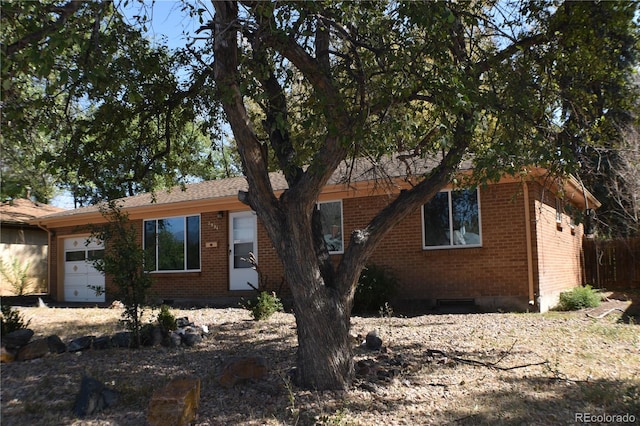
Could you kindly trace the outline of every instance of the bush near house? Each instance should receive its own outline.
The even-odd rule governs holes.
[[[386,306],[388,310],[388,304],[396,293],[398,280],[391,269],[373,264],[365,267],[361,273],[355,293],[353,311],[359,313],[374,313]]]
[[[570,291],[561,293],[559,299],[558,309],[564,311],[569,311],[587,308],[596,307],[600,305],[601,298],[600,294],[589,285],[581,287],[576,287]]]
[[[0,319],[1,329],[0,331],[2,336],[17,330],[23,329],[29,327],[30,320],[25,321],[24,317],[15,309],[8,305],[4,304],[0,307],[1,313]]]
[[[255,301],[250,301],[246,303],[245,308],[251,311],[254,320],[258,321],[267,319],[277,312],[281,312],[284,310],[282,302],[274,292],[261,291]]]
[[[172,331],[177,329],[177,322],[176,318],[170,310],[169,306],[162,304],[160,308],[160,312],[159,312],[157,317],[157,321],[164,331]]]
[[[133,342],[132,347],[141,347],[142,322],[141,322],[148,293],[153,283],[151,275],[144,269],[145,257],[149,254],[138,244],[138,236],[135,228],[129,220],[128,215],[117,203],[112,201],[100,208],[100,212],[107,221],[106,224],[92,226],[92,238],[103,241],[108,248],[103,257],[92,261],[94,267],[99,271],[111,277],[115,287],[114,296],[120,300],[126,306],[122,315],[124,321],[133,333]],[[100,287],[89,286],[98,293],[105,290]]]
[[[17,258],[13,258],[10,263],[5,261],[4,259],[0,260],[0,273],[4,279],[8,281],[13,291],[18,297],[29,293],[32,279],[28,277],[28,274],[30,266],[30,262],[23,263]]]

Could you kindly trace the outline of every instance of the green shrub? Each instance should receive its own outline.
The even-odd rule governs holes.
[[[169,311],[170,307],[164,304],[160,306],[160,311],[157,317],[158,324],[166,331],[172,331],[177,329],[177,325],[175,316]]]
[[[263,291],[258,296],[254,302],[250,301],[244,306],[251,311],[253,317],[255,321],[267,319],[276,312],[282,312],[284,308],[280,299],[276,296],[275,292],[270,293]]]
[[[354,302],[353,311],[363,313],[375,313],[382,309],[389,309],[389,303],[391,299],[396,293],[398,280],[392,270],[388,268],[373,264],[365,267],[361,273],[359,278],[354,297]]]
[[[153,283],[153,276],[145,269],[145,265],[151,265],[150,258],[145,264],[145,260],[151,253],[150,249],[146,251],[140,246],[138,232],[133,223],[129,220],[128,213],[122,210],[122,206],[111,200],[105,205],[100,207],[100,212],[107,222],[103,224],[91,227],[91,237],[105,243],[106,250],[103,257],[92,260],[93,266],[99,271],[110,277],[113,284],[113,296],[122,302],[125,307],[122,315],[124,322],[133,334],[132,348],[138,348],[142,343],[140,337],[144,307],[147,295]],[[101,287],[89,286],[98,294],[105,290]]]
[[[152,346],[154,339],[154,329],[157,327],[151,323],[146,323],[141,325],[138,332],[140,334],[138,335],[139,341],[139,345],[144,346]],[[136,342],[131,342],[134,343]]]
[[[30,320],[25,322],[24,318],[19,312],[8,305],[2,305],[0,308],[2,314],[0,318],[1,326],[1,334],[4,335],[11,332],[21,329],[27,328],[30,324]]]
[[[30,262],[22,264],[18,258],[14,258],[9,265],[4,260],[0,260],[0,273],[10,284],[15,294],[19,296],[28,294],[30,290],[32,279],[28,277],[28,274],[30,266]]]
[[[582,287],[576,287],[570,291],[561,293],[559,299],[558,309],[564,311],[579,310],[579,309],[595,307],[599,306],[601,298],[598,292],[589,285]]]

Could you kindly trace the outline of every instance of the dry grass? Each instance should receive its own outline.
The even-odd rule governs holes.
[[[631,414],[640,422],[640,325],[621,323],[619,311],[600,319],[589,318],[583,313],[428,315],[405,318],[352,318],[352,333],[361,335],[378,328],[388,350],[386,354],[372,353],[357,347],[355,360],[370,359],[385,370],[396,369],[398,374],[391,379],[358,378],[349,392],[319,392],[297,389],[286,378],[295,361],[295,322],[292,314],[277,314],[267,321],[252,322],[248,311],[236,309],[171,310],[177,316],[187,316],[196,323],[210,325],[210,337],[196,347],[171,349],[159,347],[136,350],[115,349],[53,355],[34,361],[1,365],[2,425],[144,425],[146,408],[153,391],[180,374],[194,374],[202,379],[201,403],[195,425],[247,425],[320,424],[324,425],[507,424],[573,424],[576,413],[607,414]],[[100,335],[120,331],[118,311],[93,308],[19,308],[38,336],[57,334],[65,341],[87,334]],[[119,404],[91,418],[81,420],[73,418],[72,407],[82,374],[87,374],[122,392]],[[231,356],[257,354],[268,360],[271,369],[269,379],[225,390],[216,383],[216,376],[223,361]],[[448,356],[430,357],[430,350],[444,351]]]

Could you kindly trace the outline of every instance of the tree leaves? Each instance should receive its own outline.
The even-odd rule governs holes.
[[[143,34],[144,29],[131,27],[110,2],[70,2],[59,9],[54,2],[16,2],[8,13],[3,15],[3,39],[2,98],[6,101],[2,119],[3,149],[19,151],[21,146],[38,145],[40,160],[34,162],[45,165],[51,177],[50,186],[57,180],[76,195],[76,200],[82,204],[103,199],[131,195],[139,191],[175,185],[179,179],[186,179],[192,171],[204,171],[201,163],[207,161],[207,146],[202,144],[203,133],[196,137],[201,142],[193,143],[193,126],[186,130],[196,119],[195,103],[185,98],[176,75],[181,64],[178,57],[162,47],[152,47]],[[9,173],[33,169],[17,163],[3,160],[3,168]],[[45,202],[53,193],[51,187],[34,192]],[[40,137],[46,144],[34,137],[32,129],[39,129]]]

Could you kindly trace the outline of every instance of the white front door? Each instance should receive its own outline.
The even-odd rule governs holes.
[[[104,247],[101,241],[92,241],[87,245],[87,237],[75,237],[64,239],[64,300],[78,302],[105,302],[105,295],[103,291],[99,295],[94,288],[100,288],[104,290],[105,286],[105,278],[103,274],[95,269],[91,261],[104,255]]]
[[[257,222],[255,213],[251,212],[239,212],[237,213],[230,213],[229,217],[230,237],[230,257],[229,261],[230,269],[230,290],[251,290],[252,288],[248,283],[258,288],[258,276],[257,272],[247,260],[251,252],[257,261]]]

